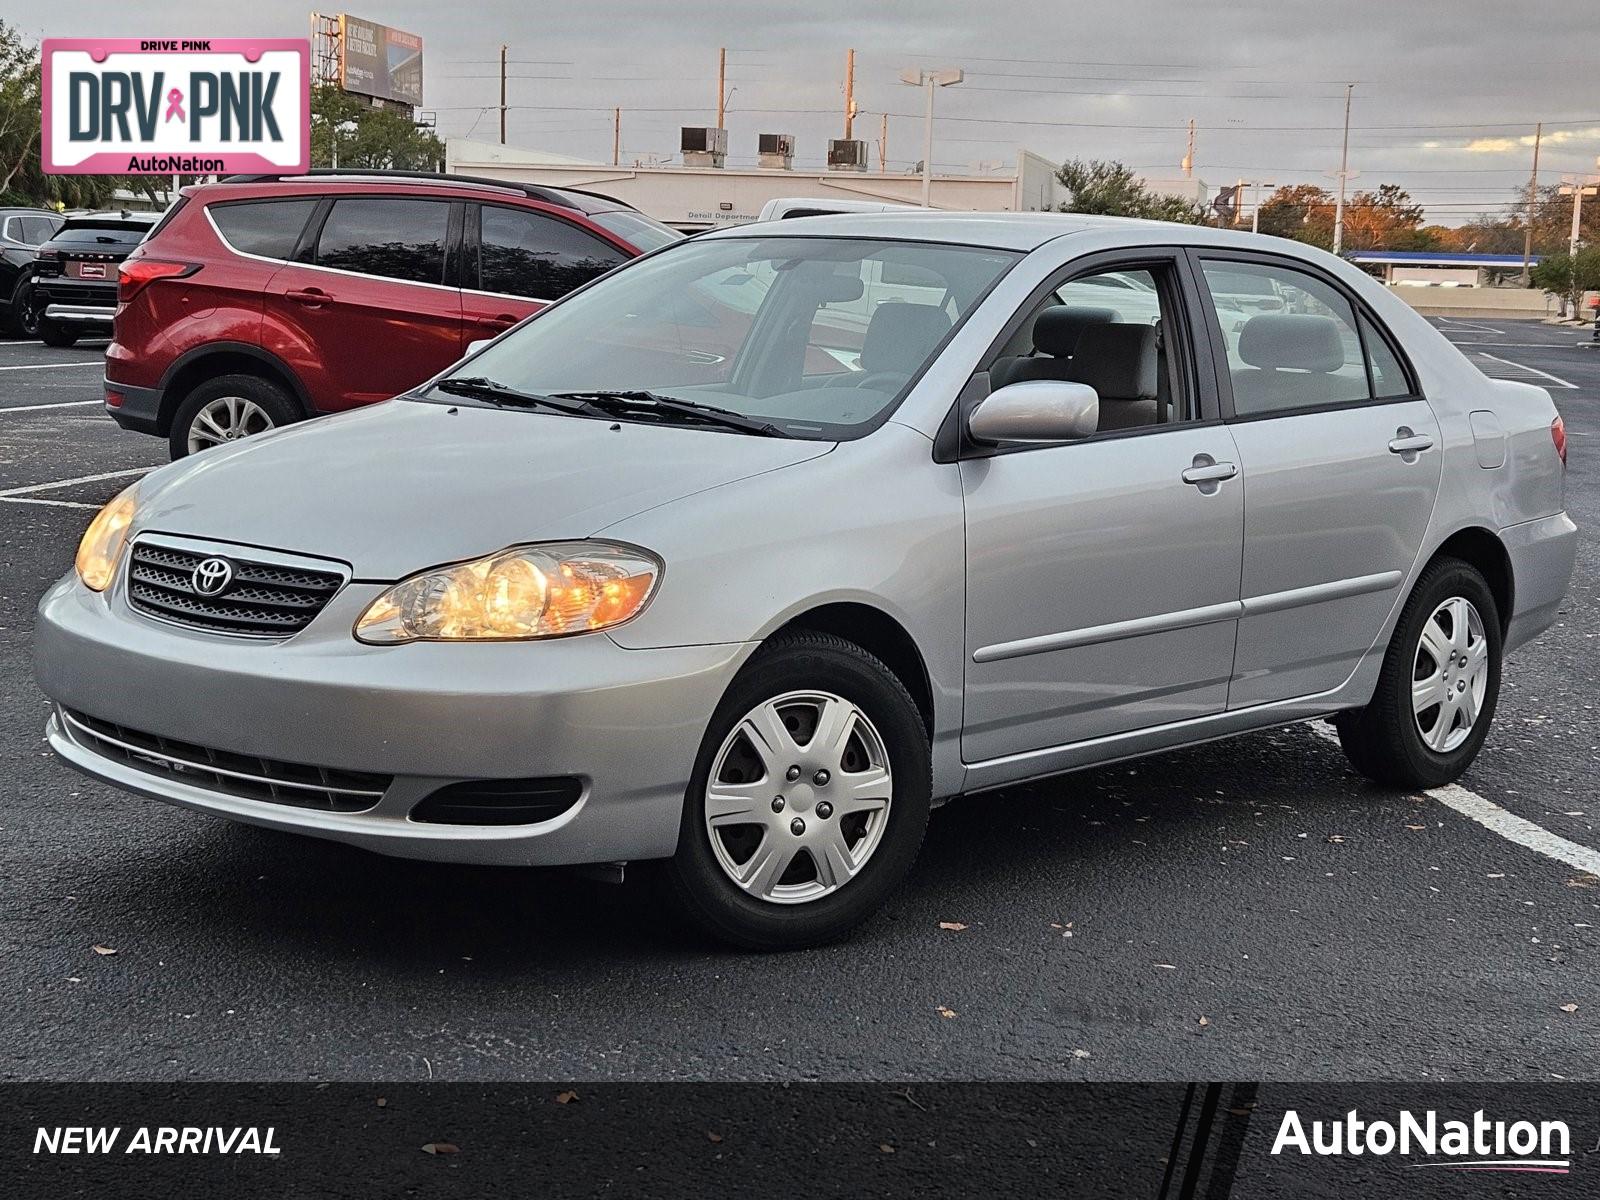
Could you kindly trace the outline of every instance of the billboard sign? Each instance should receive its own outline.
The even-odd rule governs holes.
[[[422,39],[418,36],[345,14],[340,17],[342,36],[342,60],[341,85],[344,90],[410,106],[422,104]]]
[[[42,46],[42,169],[53,174],[222,174],[238,172],[301,172],[309,169],[309,42],[302,39],[46,39]]]

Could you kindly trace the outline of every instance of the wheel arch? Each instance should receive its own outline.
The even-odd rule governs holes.
[[[830,634],[857,645],[882,661],[897,677],[913,698],[931,739],[934,735],[935,723],[932,681],[920,649],[909,631],[894,617],[880,608],[856,601],[838,601],[819,605],[795,614],[767,635],[769,640],[785,633],[803,630]]]
[[[1509,631],[1515,597],[1515,577],[1509,554],[1499,536],[1485,526],[1469,526],[1453,533],[1442,542],[1429,559],[1429,564],[1443,557],[1452,557],[1468,563],[1483,575],[1495,600],[1502,637]]]
[[[316,411],[302,382],[282,360],[259,347],[243,343],[209,343],[186,352],[169,367],[161,382],[161,402],[157,417],[157,432],[163,436],[169,435],[176,412],[193,389],[205,380],[228,374],[252,375],[283,386],[296,401],[305,417],[316,416]]]

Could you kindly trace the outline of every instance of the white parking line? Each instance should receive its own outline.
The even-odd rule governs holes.
[[[1600,876],[1600,852],[1559,836],[1511,812],[1458,784],[1450,784],[1439,788],[1427,789],[1423,793],[1511,842],[1591,875]],[[1306,726],[1317,736],[1338,746],[1338,733],[1326,723],[1316,722]]]
[[[98,482],[136,475],[144,475],[155,468],[147,466],[61,480],[22,486],[0,491],[0,499],[3,499],[82,484]]]
[[[61,402],[31,405],[6,407],[0,405],[0,415],[11,412],[27,412],[66,407],[73,407],[93,405],[103,405],[103,400],[96,400]]]
[[[0,503],[9,504],[25,504],[98,510],[102,505],[81,502],[57,500],[45,498],[31,497],[0,496]]]
[[[1538,376],[1561,388],[1576,390],[1578,386],[1547,372],[1495,356],[1483,351],[1479,351],[1480,357]]]
[[[92,367],[103,370],[104,366],[103,362],[93,360],[81,361],[61,362],[0,366],[0,371],[15,371],[70,368],[77,367]]]

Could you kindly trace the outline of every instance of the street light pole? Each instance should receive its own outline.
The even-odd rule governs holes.
[[[929,71],[916,68],[910,68],[900,71],[900,81],[909,85],[922,87],[925,91],[925,122],[922,173],[921,201],[923,208],[931,207],[934,97],[935,88],[952,86],[961,83],[964,78],[963,70],[956,68],[946,68]]]
[[[1332,250],[1335,255],[1340,254],[1342,249],[1346,188],[1348,173],[1349,126],[1354,83],[1348,83],[1347,87],[1344,114],[1343,136]]]

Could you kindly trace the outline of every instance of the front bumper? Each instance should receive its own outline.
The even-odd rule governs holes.
[[[148,619],[127,606],[120,579],[106,595],[92,593],[69,574],[40,600],[36,638],[36,672],[43,691],[64,708],[164,738],[235,754],[395,777],[373,808],[357,813],[323,811],[250,798],[107,757],[73,735],[58,711],[45,729],[50,746],[66,763],[121,788],[229,819],[338,840],[395,856],[473,863],[559,865],[666,857],[676,846],[682,804],[706,722],[751,646],[744,643],[627,651],[602,633],[546,642],[365,646],[351,636],[352,625],[383,585],[350,582],[303,632],[283,642],[264,643],[191,631]],[[579,803],[550,821],[514,827],[415,823],[408,814],[422,798],[450,782],[573,775],[584,783]]]

